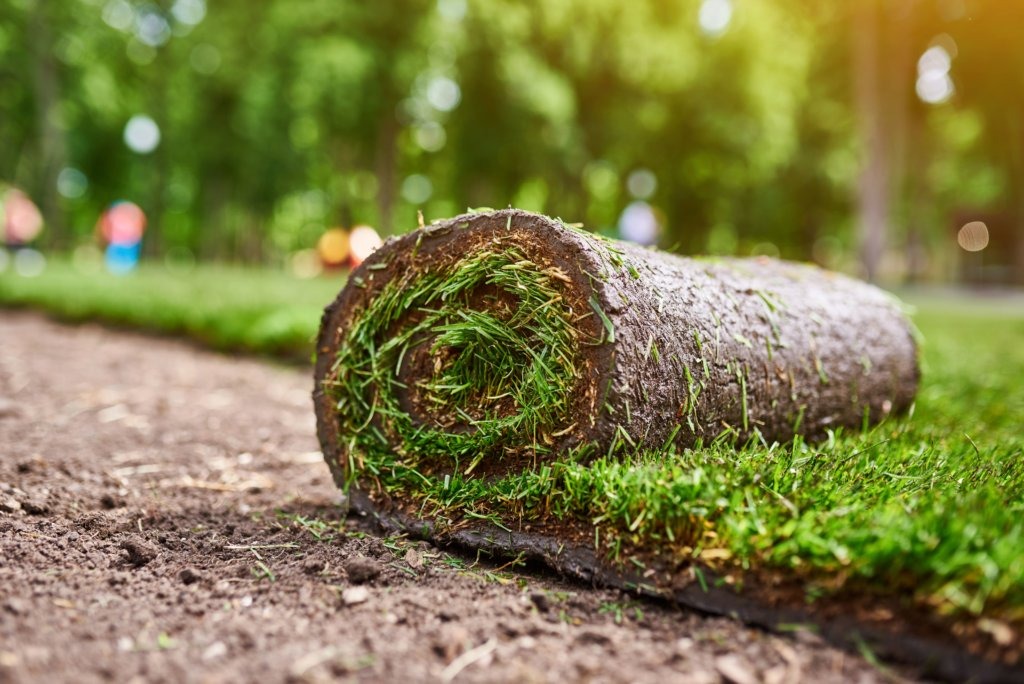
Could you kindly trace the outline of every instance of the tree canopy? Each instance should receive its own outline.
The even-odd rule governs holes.
[[[523,4],[506,0],[284,1],[198,0],[2,0],[0,12],[0,180],[23,187],[44,210],[47,244],[66,248],[91,238],[99,212],[116,199],[131,199],[149,215],[148,253],[187,250],[200,258],[270,260],[312,244],[327,226],[369,223],[388,233],[412,229],[419,209],[430,220],[477,206],[512,206],[541,211],[609,232],[633,196],[649,196],[666,226],[661,243],[686,251],[769,253],[851,267],[857,244],[878,244],[878,253],[861,252],[870,273],[891,253],[908,256],[905,273],[938,274],[954,246],[951,216],[962,211],[1005,212],[1018,236],[1024,223],[1023,45],[1014,36],[1024,17],[1024,3],[995,0],[844,0],[827,4],[796,0],[559,0]],[[131,149],[129,121],[148,146]]]

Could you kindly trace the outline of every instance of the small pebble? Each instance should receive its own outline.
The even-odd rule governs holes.
[[[228,650],[226,645],[221,641],[216,641],[209,646],[202,652],[202,660],[214,660],[222,657],[226,655]]]
[[[732,684],[760,684],[760,680],[751,667],[746,661],[738,656],[730,654],[718,657],[715,661],[716,668],[721,676],[728,682]]]
[[[368,589],[363,586],[347,587],[342,593],[342,600],[345,605],[348,606],[360,604],[368,601],[370,595]]]
[[[410,548],[405,555],[405,560],[411,569],[418,569],[422,568],[424,563],[422,555],[414,548]]]

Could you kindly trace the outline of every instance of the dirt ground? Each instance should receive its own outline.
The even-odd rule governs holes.
[[[873,682],[904,677],[826,645],[809,633],[781,637],[616,592],[570,583],[531,568],[508,567],[405,539],[376,537],[365,520],[346,519],[341,495],[330,479],[315,442],[310,372],[209,353],[186,344],[89,326],[67,327],[29,313],[0,311],[0,682],[65,681],[239,682],[374,681],[801,682]]]

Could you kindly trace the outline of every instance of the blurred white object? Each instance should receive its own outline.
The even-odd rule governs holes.
[[[653,245],[657,242],[660,230],[657,218],[653,209],[647,202],[637,200],[631,203],[625,208],[620,218],[618,227],[620,237],[625,240],[646,246]]]

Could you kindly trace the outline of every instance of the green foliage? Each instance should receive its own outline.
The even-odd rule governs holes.
[[[808,259],[822,234],[849,243],[850,207],[859,161],[848,52],[851,3],[750,0],[734,4],[733,18],[723,35],[705,35],[699,27],[700,0],[622,2],[583,0],[513,3],[506,0],[404,0],[384,4],[337,0],[243,2],[238,0],[209,1],[202,21],[193,27],[175,18],[175,3],[134,0],[10,0],[0,9],[0,179],[26,186],[51,222],[44,244],[69,246],[89,238],[100,211],[118,197],[138,202],[151,218],[146,250],[187,249],[200,258],[274,261],[292,250],[311,246],[326,226],[364,222],[396,233],[414,227],[418,208],[429,218],[451,215],[468,206],[516,206],[584,220],[598,230],[610,230],[629,199],[628,174],[644,167],[659,179],[652,203],[663,211],[668,230],[662,242],[692,251],[749,251],[759,245]],[[892,108],[909,112],[919,146],[934,150],[924,194],[942,200],[922,218],[939,227],[943,211],[965,201],[998,205],[1012,188],[1005,163],[991,153],[1004,131],[1012,89],[998,85],[999,69],[990,69],[1016,41],[984,41],[984,32],[1001,22],[992,0],[973,0],[971,27],[915,5],[906,54],[919,55],[936,33],[951,32],[961,45],[970,101],[926,119],[909,85]],[[161,145],[150,155],[134,154],[121,141],[126,120],[141,112],[153,117],[162,131]],[[65,165],[83,171],[89,182],[80,195],[57,196],[56,175]],[[155,42],[140,35],[131,12],[161,16],[171,32]]]

